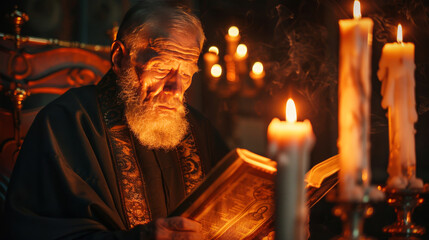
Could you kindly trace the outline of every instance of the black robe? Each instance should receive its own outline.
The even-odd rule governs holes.
[[[95,86],[88,86],[76,89],[72,89],[40,111],[26,137],[12,174],[7,195],[4,218],[3,230],[7,239],[144,239],[147,230],[145,225],[139,225],[129,230],[121,201],[121,192],[119,188],[108,140],[102,114],[97,97]],[[188,106],[188,118],[205,175],[226,153],[228,149],[207,119]],[[155,210],[154,217],[165,217],[185,196],[182,190],[160,189],[168,199],[158,199],[161,203],[165,201],[164,209]],[[148,152],[155,156],[158,162],[166,162],[172,154],[160,151]],[[140,163],[145,161],[144,156],[148,154],[141,146],[135,147]],[[160,168],[161,174],[176,175],[164,170],[171,168],[171,164],[164,168]],[[149,197],[149,206],[155,205],[157,200]],[[167,182],[182,181],[173,175]],[[154,190],[148,185],[149,193]]]

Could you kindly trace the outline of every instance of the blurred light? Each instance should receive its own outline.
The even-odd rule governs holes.
[[[239,29],[235,26],[231,26],[228,31],[228,35],[230,35],[232,37],[237,37],[239,34]]]
[[[263,64],[260,62],[256,62],[253,64],[252,71],[255,74],[260,74],[264,71]]]
[[[216,78],[220,77],[222,73],[222,67],[218,64],[214,64],[211,69],[211,75]]]
[[[219,49],[215,46],[211,46],[208,50],[208,52],[211,52],[217,54],[215,55],[219,55]]]
[[[247,46],[244,44],[239,44],[237,48],[236,52],[239,57],[244,57],[247,53]]]

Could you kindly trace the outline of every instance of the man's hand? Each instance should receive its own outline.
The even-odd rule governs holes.
[[[154,238],[158,240],[165,239],[171,239],[175,240],[178,239],[182,240],[189,239],[199,239],[197,240],[203,239],[202,228],[201,224],[195,221],[182,217],[172,217],[170,218],[163,218],[157,219],[154,223]]]

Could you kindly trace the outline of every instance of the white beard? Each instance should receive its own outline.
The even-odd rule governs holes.
[[[186,119],[186,109],[182,102],[170,96],[161,93],[151,101],[144,102],[140,89],[139,81],[134,72],[130,68],[118,76],[119,80],[120,91],[119,95],[125,104],[125,114],[127,122],[131,130],[139,141],[143,145],[151,149],[161,149],[170,150],[176,147],[188,132],[189,124]],[[160,104],[165,104],[176,107],[177,111],[162,110],[156,107]]]

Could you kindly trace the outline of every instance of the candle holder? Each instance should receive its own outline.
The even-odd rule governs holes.
[[[369,217],[373,214],[373,209],[370,204],[372,202],[381,201],[384,197],[383,192],[379,190],[374,187],[370,187],[365,195],[361,201],[353,200],[341,200],[337,193],[338,189],[335,189],[335,191],[331,191],[327,196],[327,200],[337,204],[332,210],[333,215],[337,216],[341,219],[343,223],[343,227],[341,235],[332,238],[332,240],[376,240],[371,237],[365,236],[363,232],[364,220]]]
[[[238,28],[234,26],[232,26],[225,37],[227,45],[226,52],[223,58],[224,68],[219,61],[220,58],[219,49],[214,46],[210,47],[208,52],[204,54],[205,70],[208,89],[216,94],[220,97],[226,99],[236,96],[252,98],[257,95],[264,85],[265,72],[261,62],[255,62],[252,67],[250,73],[248,70],[248,50],[246,44],[239,44],[241,39]],[[213,68],[216,64],[216,73],[213,72]],[[223,74],[222,68],[226,70]],[[235,30],[231,34],[231,30]]]
[[[408,188],[404,189],[388,188],[382,188],[387,197],[387,202],[390,206],[394,207],[397,215],[396,222],[390,225],[383,228],[383,232],[390,234],[391,236],[388,240],[418,240],[425,232],[425,228],[421,226],[418,226],[412,222],[412,215],[415,208],[423,203],[423,198],[420,197],[420,195],[429,192],[429,185],[425,184],[423,188]]]
[[[343,230],[342,234],[333,238],[333,240],[374,240],[374,238],[364,236],[363,231],[364,219],[372,215],[373,209],[369,203],[361,202],[350,202],[338,201],[336,206],[332,210],[334,215],[341,218],[343,225]]]

